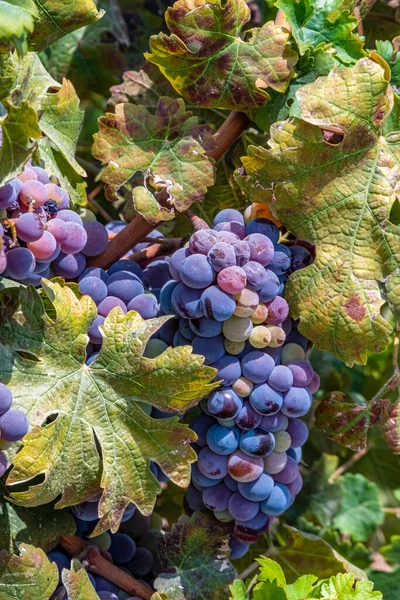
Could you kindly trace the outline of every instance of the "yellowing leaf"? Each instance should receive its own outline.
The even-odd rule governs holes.
[[[14,503],[29,507],[47,503],[60,496],[55,508],[70,506],[88,499],[101,487],[103,491],[99,506],[100,521],[95,534],[108,529],[117,530],[126,506],[133,501],[143,513],[151,513],[160,485],[149,469],[151,459],[159,464],[163,471],[178,485],[187,486],[190,479],[190,465],[197,457],[190,445],[196,435],[185,425],[180,424],[177,417],[158,421],[145,414],[138,402],[145,402],[167,412],[183,412],[217,386],[210,383],[215,376],[215,369],[203,366],[203,357],[192,355],[190,346],[168,349],[156,359],[143,358],[143,353],[149,338],[169,317],[145,321],[134,310],[125,315],[119,310],[112,311],[103,325],[103,344],[98,358],[90,366],[86,365],[87,328],[96,315],[96,306],[88,295],[78,299],[70,288],[47,282],[44,287],[54,307],[49,315],[37,292],[32,288],[14,288],[4,291],[0,298],[0,379],[5,381],[12,391],[16,407],[24,411],[30,421],[31,431],[24,439],[22,450],[14,457],[14,466],[8,479],[8,484],[29,483],[39,475],[45,475],[43,482],[31,486],[25,491],[9,491]]]
[[[33,31],[35,23],[39,15],[38,8],[34,0],[0,0],[0,42],[4,43],[10,41],[14,36],[20,38],[28,33]]]
[[[208,157],[205,150],[210,139],[211,129],[207,126],[198,125],[198,120],[190,112],[186,112],[183,100],[163,97],[159,100],[154,116],[144,107],[131,104],[120,104],[115,107],[116,114],[109,113],[99,119],[100,132],[94,135],[95,142],[92,150],[94,157],[101,161],[106,167],[102,173],[102,179],[114,192],[139,171],[143,173],[145,188],[148,184],[156,191],[147,193],[142,189],[136,198],[137,208],[145,218],[152,221],[156,212],[160,218],[167,219],[172,217],[175,210],[182,211],[186,209],[194,202],[202,201],[208,187],[213,185],[215,177],[214,160]],[[164,204],[159,204],[160,193]]]
[[[248,156],[243,159],[245,170],[241,177],[243,188],[249,192],[253,201],[270,202],[273,212],[286,227],[300,238],[316,243],[316,259],[314,264],[293,274],[289,279],[286,296],[294,318],[300,318],[299,330],[320,348],[328,350],[350,365],[356,361],[365,362],[367,351],[381,352],[388,342],[391,326],[379,313],[386,294],[396,315],[400,315],[400,295],[393,292],[398,288],[400,253],[399,227],[388,222],[391,208],[399,193],[400,163],[399,134],[393,133],[382,134],[393,106],[393,92],[380,65],[368,59],[360,59],[354,68],[338,69],[297,91],[302,120],[296,118],[275,124],[271,132],[270,148],[250,147]]]
[[[59,576],[56,564],[50,562],[43,550],[34,547],[26,544],[21,544],[19,550],[20,556],[9,554],[3,549],[0,553],[0,600],[49,600],[56,588]]]
[[[88,576],[86,571],[79,562],[78,560],[74,559],[71,565],[71,570],[63,569],[62,574],[62,581],[68,593],[69,600],[98,600],[98,596]]]
[[[268,88],[281,92],[286,90],[298,57],[289,44],[289,32],[269,22],[259,29],[251,30],[248,41],[244,39],[243,29],[250,18],[250,10],[244,0],[228,0],[223,7],[221,0],[179,0],[166,11],[166,23],[171,33],[170,37],[162,33],[150,38],[150,53],[145,55],[150,62],[157,64],[162,72],[172,84],[176,91],[191,103],[204,107],[211,107],[244,111],[263,105],[269,99]]]

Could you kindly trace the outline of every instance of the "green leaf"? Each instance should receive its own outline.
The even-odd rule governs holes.
[[[369,581],[361,581],[354,583],[354,574],[340,574],[330,578],[329,582],[322,584],[321,589],[321,599],[332,600],[382,600],[382,594],[378,591],[373,591],[374,584]]]
[[[53,88],[57,89],[61,87],[60,84],[51,77],[44,67],[36,53],[29,53],[21,58],[15,53],[11,56],[9,68],[13,73],[13,83],[11,95],[12,103],[18,106],[23,102],[28,104],[37,111],[41,110],[43,102],[45,99],[49,88]]]
[[[250,10],[244,0],[228,0],[223,7],[221,0],[213,0],[200,4],[194,0],[179,0],[166,11],[166,23],[172,35],[168,36],[162,33],[157,36],[152,36],[149,43],[151,53],[145,54],[146,59],[157,65],[173,86],[189,103],[205,107],[237,110],[246,112],[252,108],[264,105],[269,98],[268,88],[281,92],[285,91],[293,72],[293,68],[297,61],[297,54],[291,50],[289,43],[289,32],[269,22],[259,29],[252,29],[248,41],[239,36],[250,17]]]
[[[394,57],[394,48],[391,42],[387,40],[383,41],[377,40],[375,43],[378,54],[386,61],[390,68],[391,74],[391,81],[392,85],[398,85],[400,82],[400,53],[397,51]]]
[[[75,206],[86,206],[87,202],[87,197],[86,193],[87,183],[76,172],[62,154],[53,148],[45,137],[39,140],[38,147],[39,155],[44,164],[44,167],[49,175],[55,176],[59,181],[62,188],[68,193],[70,201],[70,205]]]
[[[400,566],[400,535],[393,535],[390,540],[390,544],[383,546],[380,550],[380,552],[391,565]]]
[[[161,97],[158,103],[155,115],[151,115],[145,107],[128,104],[116,105],[116,114],[109,113],[99,119],[100,132],[94,135],[93,155],[106,166],[101,177],[114,193],[138,171],[143,172],[145,187],[149,183],[155,191],[153,203],[140,204],[143,216],[151,221],[155,210],[160,210],[160,215],[164,214],[158,200],[158,196],[162,191],[163,199],[163,207],[167,207],[169,211],[182,211],[188,208],[192,203],[201,201],[208,187],[213,185],[215,177],[214,161],[206,155],[204,145],[207,146],[211,131],[208,126],[200,126],[196,117],[192,117],[190,112],[186,112],[183,100]],[[168,212],[165,216],[170,217]]]
[[[370,579],[374,582],[374,587],[381,592],[382,592],[384,600],[398,600],[398,595],[400,587],[400,567],[393,572],[375,571],[373,570],[369,571],[369,575]]]
[[[39,17],[39,13],[38,8],[34,0],[0,0],[0,12],[1,16],[0,27],[0,42],[5,43],[15,38],[21,38],[34,30],[35,22]]]
[[[254,589],[253,594],[252,600],[287,600],[287,596],[285,590],[279,586],[276,580],[268,581],[264,583],[260,583],[256,585]]]
[[[288,600],[303,600],[309,596],[310,596],[314,588],[314,584],[318,578],[313,575],[303,575],[296,580],[293,584],[289,584],[286,588],[286,592]]]
[[[354,540],[359,541],[366,541],[375,531],[377,525],[383,524],[384,520],[384,516],[379,502],[377,485],[368,481],[363,475],[347,473],[341,480],[342,492],[342,501],[340,509],[333,522],[333,526],[339,530],[342,534],[351,535]]]
[[[22,170],[24,165],[32,155],[35,148],[35,143],[31,141],[32,138],[37,139],[41,137],[41,132],[38,123],[37,113],[32,107],[23,101],[19,106],[14,106],[5,102],[3,103],[8,111],[6,115],[0,119],[0,124],[2,128],[2,144],[0,150],[0,187],[19,174]]]
[[[346,395],[340,392],[332,392],[326,396],[318,406],[316,413],[316,426],[327,434],[329,438],[334,440],[354,451],[358,451],[367,448],[367,438],[370,428],[378,422],[382,415],[385,405],[384,401],[379,400],[363,405],[358,405],[352,400],[347,398]]]
[[[57,544],[60,537],[64,535],[70,535],[74,534],[76,529],[74,520],[71,514],[66,511],[55,511],[51,505],[35,508],[25,509],[7,501],[4,497],[5,490],[0,481],[0,548],[13,552],[17,549],[17,545],[22,542],[41,548],[46,552],[52,550]]]
[[[259,563],[260,567],[258,578],[260,582],[272,581],[276,580],[279,587],[286,587],[286,581],[285,576],[281,568],[278,563],[271,559],[263,556],[256,560]]]
[[[239,580],[235,580],[233,584],[229,586],[230,594],[230,599],[228,600],[250,600],[250,596],[248,595],[246,591],[246,587],[243,581]]]
[[[84,296],[79,300],[68,286],[63,287],[43,280],[42,284],[54,308],[48,315],[37,291],[30,287],[7,290],[0,296],[0,340],[0,375],[12,391],[16,408],[23,410],[29,419],[31,431],[24,439],[22,450],[15,456],[13,469],[8,479],[9,484],[30,483],[39,475],[45,475],[44,480],[31,486],[25,491],[11,491],[10,496],[17,504],[29,507],[47,503],[60,496],[55,508],[70,506],[86,500],[101,488],[103,492],[99,506],[100,521],[93,535],[108,529],[117,530],[125,508],[133,501],[144,514],[152,511],[159,485],[149,468],[150,460],[155,461],[176,485],[187,486],[190,478],[190,464],[197,458],[189,444],[196,436],[176,418],[156,420],[146,415],[137,403],[144,402],[168,412],[183,412],[217,386],[210,383],[216,374],[214,369],[203,366],[203,357],[191,354],[191,347],[170,348],[155,359],[142,358],[149,337],[170,317],[144,321],[134,310],[126,314],[114,309],[103,324],[103,343],[99,356],[90,366],[86,365],[87,328],[96,315],[96,306],[90,297]],[[45,425],[49,414],[58,417]]]
[[[316,46],[322,42],[331,44],[335,50],[339,59],[346,64],[352,63],[366,54],[363,49],[364,41],[353,31],[357,28],[358,20],[351,14],[357,2],[353,0],[278,0],[274,5],[283,10],[292,29],[293,35],[299,47],[302,56],[309,47]]]
[[[42,131],[55,145],[79,176],[86,176],[84,169],[77,162],[75,158],[76,147],[83,122],[84,112],[79,109],[79,101],[72,83],[64,79],[61,89],[55,94],[48,94],[44,99],[42,106],[43,112],[39,124]]]
[[[312,573],[320,579],[326,578],[341,572],[354,573],[359,580],[367,579],[366,574],[360,569],[346,560],[326,542],[317,536],[299,531],[292,527],[285,526],[284,531],[283,546],[278,548],[274,548],[272,555],[273,559],[280,564],[287,580],[291,582],[295,581],[300,575],[306,575]]]
[[[147,221],[156,225],[160,221],[166,221],[171,220],[175,217],[173,209],[170,209],[160,206],[152,192],[143,186],[138,186],[133,189],[132,194],[134,207],[136,211],[145,216]]]
[[[62,574],[62,581],[67,591],[69,600],[98,600],[99,598],[90,580],[86,571],[79,562],[78,560],[74,559],[71,565],[71,570],[63,569]]]
[[[30,49],[38,53],[67,34],[81,27],[95,22],[101,17],[103,13],[99,12],[93,0],[70,0],[66,3],[65,0],[35,0],[39,10],[39,16],[34,29],[28,39]],[[27,0],[17,0],[20,2]]]
[[[294,318],[300,318],[299,330],[319,348],[328,350],[351,366],[356,361],[365,362],[367,351],[379,352],[387,345],[392,327],[379,313],[383,303],[381,288],[385,291],[385,277],[391,272],[396,275],[400,259],[399,228],[388,221],[391,208],[397,195],[397,178],[400,174],[397,136],[394,132],[383,138],[382,130],[393,106],[393,93],[380,66],[368,59],[361,59],[354,68],[335,69],[326,77],[322,77],[297,91],[303,120],[294,119],[275,124],[272,129],[269,149],[249,147],[249,156],[243,158],[245,171],[239,179],[253,201],[273,201],[272,212],[293,234],[316,243],[316,259],[314,264],[291,275],[286,290],[286,297]],[[400,295],[394,293],[396,282],[395,278],[386,289],[388,296],[391,291],[392,309],[398,315]],[[322,131],[343,134],[343,140],[326,140]]]
[[[57,585],[59,576],[56,564],[49,561],[46,555],[42,550],[26,544],[21,544],[19,550],[20,556],[8,554],[4,549],[0,553],[0,600],[49,600]]]
[[[170,532],[158,538],[159,557],[164,571],[155,581],[154,586],[159,593],[166,593],[171,600],[225,600],[227,596],[228,586],[234,578],[235,571],[228,561],[229,549],[227,541],[229,536],[229,530],[222,524],[215,519],[202,513],[196,512],[191,517],[181,516]],[[172,568],[175,572],[171,573]]]

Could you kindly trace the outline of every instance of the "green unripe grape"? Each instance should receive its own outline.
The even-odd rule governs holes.
[[[286,337],[286,335],[284,331],[281,327],[273,325],[269,325],[267,326],[270,331],[271,337],[271,341],[269,342],[269,346],[275,348],[282,346],[285,341]]]
[[[240,293],[235,295],[236,303],[236,308],[233,314],[238,317],[250,317],[253,313],[257,307],[259,302],[259,298],[257,293],[251,290],[244,288]]]
[[[230,428],[235,426],[236,422],[235,419],[217,419],[218,423],[223,426]]]
[[[229,340],[233,342],[245,342],[249,337],[253,328],[253,325],[251,321],[248,317],[243,317],[232,316],[228,320],[224,321],[223,326],[223,333],[225,337]]]
[[[249,396],[254,388],[254,383],[242,376],[243,377],[238,378],[234,384],[232,385],[232,389],[239,397],[244,398]]]
[[[163,522],[162,517],[157,513],[155,512],[154,511],[150,517],[150,529],[161,530],[163,526]]]
[[[143,356],[147,358],[155,358],[164,352],[168,347],[166,343],[159,339],[150,339],[147,343]]]
[[[225,511],[213,511],[214,516],[220,521],[224,523],[228,523],[234,521],[234,519],[233,518],[228,510],[223,510]]]
[[[6,450],[10,448],[13,444],[12,442],[8,442],[4,440],[0,439],[0,450]]]
[[[82,220],[82,221],[86,222],[91,221],[96,221],[97,219],[95,214],[90,210],[86,208],[81,208],[78,213]]]
[[[275,440],[275,446],[274,451],[278,453],[283,453],[287,451],[290,447],[291,445],[291,438],[290,434],[286,431],[279,431],[274,434]]]
[[[305,360],[305,353],[303,349],[300,345],[293,343],[287,343],[282,350],[281,359],[281,365],[285,365],[292,361],[297,360]]]
[[[268,308],[265,304],[261,303],[260,302],[251,316],[250,314],[250,318],[253,323],[253,324],[258,325],[264,323],[264,322],[268,316]]]
[[[161,530],[154,529],[150,529],[141,536],[139,540],[139,546],[144,547],[150,551],[154,554],[157,554],[157,540],[162,534]]]
[[[257,325],[259,326],[254,327],[249,337],[249,341],[252,346],[256,348],[265,348],[270,344],[271,340],[271,334],[270,330],[266,327],[261,325]]]
[[[225,349],[227,353],[233,355],[237,355],[241,353],[244,350],[245,346],[245,342],[233,342],[229,340],[225,339],[224,342]]]
[[[101,550],[106,552],[110,549],[111,545],[111,537],[108,532],[103,532],[103,533],[96,537],[90,539],[90,543],[96,546]]]

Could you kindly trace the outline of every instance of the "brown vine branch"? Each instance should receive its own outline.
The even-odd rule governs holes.
[[[112,264],[123,256],[136,244],[143,240],[159,223],[148,223],[142,216],[138,215],[120,232],[112,239],[103,253],[98,256],[93,258],[88,261],[88,266],[96,266],[106,269]],[[209,156],[217,162],[242,134],[249,125],[250,121],[244,113],[233,111],[214,135],[215,146]]]
[[[90,572],[100,575],[120,588],[133,596],[137,596],[143,600],[150,600],[153,592],[146,586],[114,565],[101,555],[97,548],[88,544],[84,541],[76,536],[72,535],[67,535],[60,538],[59,543],[66,552],[73,557],[77,557],[81,559]]]
[[[137,262],[149,260],[158,256],[171,253],[178,249],[182,240],[179,238],[169,238],[166,240],[170,243],[154,243],[144,249],[134,253],[129,256],[129,260]],[[154,238],[147,238],[143,241],[150,239],[154,240]]]
[[[365,448],[355,453],[355,454],[350,457],[348,461],[347,461],[337,468],[334,472],[330,477],[328,481],[331,484],[335,482],[339,477],[349,469],[357,462],[367,454],[369,448]]]

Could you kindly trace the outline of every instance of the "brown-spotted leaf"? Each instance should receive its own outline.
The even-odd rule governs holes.
[[[153,116],[145,107],[131,104],[120,104],[115,107],[116,114],[109,113],[99,119],[99,132],[94,136],[93,155],[105,166],[101,178],[107,185],[111,194],[117,190],[138,172],[143,172],[144,188],[149,184],[155,190],[154,199],[148,209],[144,204],[141,214],[152,221],[155,205],[162,217],[164,208],[168,210],[165,216],[187,209],[191,204],[202,200],[208,188],[214,184],[215,176],[214,160],[207,156],[206,151],[211,143],[211,131],[209,127],[200,125],[191,112],[186,112],[183,100],[161,97]],[[161,192],[163,196],[163,207],[159,203],[157,197]]]
[[[167,594],[169,600],[225,600],[227,596],[228,586],[233,580],[235,573],[234,569],[228,561],[229,549],[228,543],[229,529],[221,523],[207,515],[197,512],[190,517],[181,516],[170,532],[158,538],[158,548],[160,561],[164,572],[156,579],[154,586],[158,592]]]
[[[19,556],[7,553],[4,549],[0,553],[0,600],[49,600],[57,586],[59,576],[56,564],[50,562],[43,550],[34,547],[26,544],[21,544],[19,548]]]
[[[120,103],[131,102],[145,106],[147,108],[155,108],[161,96],[175,97],[175,91],[169,82],[155,65],[147,61],[139,71],[127,71],[123,73],[123,82],[110,88],[111,97],[108,102],[109,106],[114,106]]]
[[[352,400],[347,398],[346,395],[340,392],[332,392],[323,399],[316,410],[316,426],[324,432],[329,438],[334,440],[354,451],[358,451],[367,447],[367,438],[369,429],[379,421],[385,406],[385,401],[378,400],[374,402],[363,405],[358,405]]]
[[[124,511],[130,502],[136,504],[143,513],[151,513],[160,485],[150,470],[150,461],[155,461],[176,484],[185,487],[190,482],[190,465],[197,457],[190,445],[196,435],[176,417],[156,420],[144,413],[141,402],[155,406],[165,412],[182,413],[218,385],[211,382],[215,376],[215,369],[203,366],[204,358],[191,353],[191,346],[169,348],[155,359],[144,358],[143,354],[148,340],[169,317],[144,321],[134,310],[126,314],[114,309],[106,319],[102,327],[103,343],[98,357],[89,367],[86,363],[87,329],[97,313],[95,304],[89,296],[76,297],[70,287],[44,281],[43,287],[54,308],[48,311],[36,289],[21,287],[4,290],[0,296],[0,380],[6,383],[12,391],[15,405],[27,415],[31,428],[13,462],[13,468],[8,478],[8,485],[25,484],[24,491],[9,490],[12,500],[20,506],[33,507],[58,499],[55,508],[63,508],[85,501],[101,488],[102,494],[99,506],[100,519],[95,535],[107,529],[117,530]]]
[[[400,423],[399,402],[397,402],[392,405],[385,408],[381,417],[379,424],[380,429],[383,437],[395,455],[400,455]]]
[[[69,600],[100,600],[90,580],[86,571],[79,562],[78,560],[74,559],[72,561],[70,570],[63,569],[62,574],[62,581],[68,593]]]
[[[268,87],[281,93],[287,89],[298,56],[289,46],[289,31],[268,22],[260,28],[251,30],[247,39],[242,29],[250,19],[250,10],[244,0],[229,0],[223,5],[221,0],[179,0],[166,11],[165,19],[171,35],[160,34],[150,38],[150,53],[145,54],[147,60],[157,65],[173,86],[187,101],[198,106],[245,111],[264,105],[269,100]]]
[[[400,228],[389,222],[391,208],[399,193],[400,169],[400,134],[393,132],[382,135],[393,106],[393,93],[382,66],[364,57],[352,68],[339,68],[303,87],[297,93],[302,117],[277,123],[272,127],[269,148],[250,147],[248,156],[243,158],[244,170],[239,179],[253,201],[270,202],[274,213],[290,231],[300,237],[316,244],[316,258],[314,264],[291,275],[286,294],[294,318],[300,318],[299,330],[320,348],[328,350],[351,366],[356,361],[365,363],[367,351],[380,352],[387,345],[392,326],[379,314],[386,295],[390,296],[391,306],[397,317],[400,313],[400,295],[394,292],[399,287],[396,278],[387,285],[386,278],[398,270],[400,259]]]

